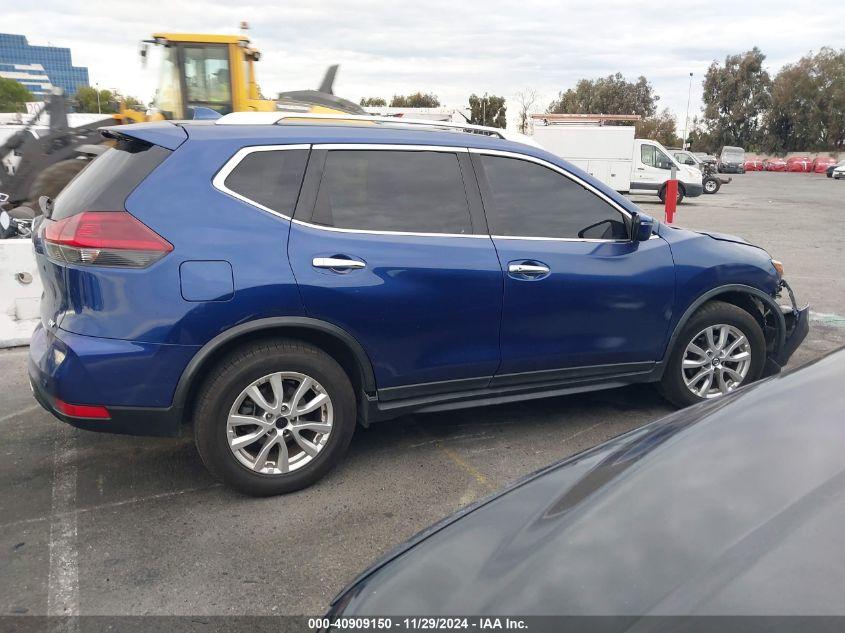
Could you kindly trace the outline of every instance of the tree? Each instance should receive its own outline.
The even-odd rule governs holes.
[[[76,111],[86,113],[115,113],[119,111],[119,103],[118,96],[107,90],[98,90],[90,86],[86,86],[78,89],[74,98]]]
[[[36,100],[26,87],[16,81],[0,77],[0,112],[25,112],[26,108],[25,103]]]
[[[486,94],[482,97],[473,94],[469,97],[470,115],[470,124],[490,126],[500,128],[505,128],[507,124],[506,119],[506,106],[504,97]]]
[[[390,107],[419,108],[434,108],[440,106],[440,102],[437,96],[431,93],[424,93],[418,92],[410,95],[394,95],[390,103]]]
[[[784,66],[771,83],[771,106],[764,118],[766,135],[765,144],[766,149],[773,152],[824,150],[835,151],[845,149],[845,49],[839,51],[829,48],[822,48],[816,55],[810,54],[800,59],[797,63]]]
[[[709,132],[704,126],[702,120],[697,116],[693,118],[687,140],[691,151],[704,152],[714,154],[719,148],[717,143]]]
[[[681,146],[681,140],[678,136],[674,117],[667,107],[660,113],[654,116],[642,119],[636,123],[636,137],[639,138],[654,140],[667,147]]]
[[[548,113],[600,114],[637,114],[645,118],[653,116],[657,109],[656,103],[660,98],[654,94],[653,88],[645,77],[640,76],[636,82],[628,82],[620,72],[603,78],[593,79],[581,79],[574,87],[558,94],[558,98],[549,105]]]
[[[768,72],[762,67],[766,56],[755,46],[751,51],[740,54],[726,56],[723,66],[714,61],[708,69],[703,84],[704,122],[710,134],[718,146],[735,145],[747,148],[758,146],[761,140],[762,118],[771,101],[771,82]]]
[[[387,106],[387,102],[384,98],[378,97],[368,97],[360,99],[360,105],[363,107],[383,107]]]
[[[516,94],[516,100],[519,106],[517,122],[519,133],[528,134],[531,130],[531,121],[530,116],[535,107],[538,95],[535,89],[527,88]]]
[[[140,111],[146,110],[145,104],[139,99],[135,97],[129,96],[123,97],[123,103],[126,109]]]

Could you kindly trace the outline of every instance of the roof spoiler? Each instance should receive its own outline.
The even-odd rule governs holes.
[[[187,132],[180,126],[163,121],[141,123],[128,125],[110,126],[101,129],[102,136],[113,139],[130,138],[139,140],[171,150],[176,150],[188,137]]]

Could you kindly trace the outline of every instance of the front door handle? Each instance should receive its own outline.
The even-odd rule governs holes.
[[[550,270],[546,265],[538,264],[510,263],[508,269],[509,273],[519,274],[529,276],[536,276],[549,274]]]
[[[329,269],[339,271],[345,271],[357,269],[362,269],[366,267],[365,262],[355,259],[343,257],[314,257],[311,264],[316,268]]]

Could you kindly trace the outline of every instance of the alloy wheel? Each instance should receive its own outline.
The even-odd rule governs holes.
[[[743,383],[751,367],[752,353],[750,341],[738,328],[724,323],[706,327],[692,338],[685,349],[682,360],[681,372],[685,385],[692,393],[701,398],[713,398],[730,392]]]
[[[331,433],[334,418],[332,401],[325,388],[312,377],[296,372],[277,372],[258,379],[242,390],[229,411],[226,428],[228,444],[233,454],[242,465],[255,472],[270,475],[281,475],[299,469],[311,462],[324,448]]]

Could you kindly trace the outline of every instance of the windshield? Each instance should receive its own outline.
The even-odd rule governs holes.
[[[157,109],[168,119],[182,119],[191,117],[190,107],[205,107],[224,114],[233,112],[230,70],[227,45],[195,45],[167,45],[161,64],[158,85],[154,102]]]
[[[737,148],[727,147],[723,149],[722,154],[723,159],[734,160],[742,160],[744,157],[744,150]]]
[[[227,47],[223,45],[212,45],[208,46],[185,46],[184,51],[185,81],[187,93],[187,105],[207,107],[224,114],[232,112],[231,82]]]

